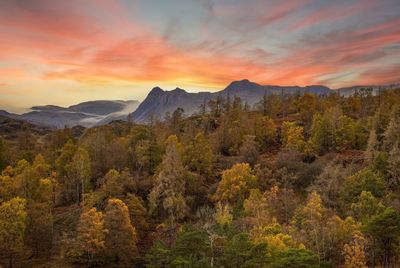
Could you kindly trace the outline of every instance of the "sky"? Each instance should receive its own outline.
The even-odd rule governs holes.
[[[88,100],[105,99],[130,99],[143,100],[152,87],[159,86],[167,90],[179,87],[191,92],[221,90],[234,80],[248,79],[261,84],[276,85],[311,85],[320,84],[335,88],[357,85],[391,84],[400,82],[400,0],[295,0],[291,1],[273,0],[70,0],[0,0],[0,108],[13,112],[22,112],[34,105],[52,104],[66,106]]]

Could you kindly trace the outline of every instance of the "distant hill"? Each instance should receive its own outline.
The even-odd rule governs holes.
[[[81,103],[67,107],[61,107],[52,105],[40,106],[35,106],[31,108],[32,111],[21,115],[13,114],[4,111],[0,111],[0,115],[2,115],[13,119],[24,120],[37,125],[46,126],[55,129],[62,128],[66,126],[68,127],[79,126],[90,127],[101,124],[105,124],[114,120],[126,120],[129,114],[138,107],[139,102],[134,100],[130,101],[124,101],[116,100],[114,101],[101,100],[97,101],[90,101]]]
[[[28,131],[35,134],[42,135],[47,133],[51,131],[51,129],[46,127],[39,126],[34,124],[32,124],[24,120],[20,120],[9,117],[11,114],[4,111],[0,111],[0,136],[4,137],[4,138],[12,140],[16,138],[23,132]]]

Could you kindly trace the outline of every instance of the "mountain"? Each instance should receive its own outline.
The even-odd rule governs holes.
[[[189,115],[196,111],[200,105],[216,96],[212,93],[207,92],[191,93],[187,92],[183,89],[177,88],[171,91],[165,91],[158,87],[154,87],[150,92],[146,98],[132,114],[132,119],[136,122],[146,123],[152,116],[162,119],[167,112],[171,113],[179,107],[183,108],[186,114]]]
[[[146,98],[132,114],[132,117],[135,122],[142,123],[146,123],[152,117],[163,119],[167,112],[171,113],[179,107],[184,109],[185,115],[190,115],[197,111],[202,104],[218,97],[236,96],[240,97],[243,101],[252,106],[259,102],[264,95],[275,94],[296,94],[294,93],[302,94],[306,93],[323,94],[329,94],[332,90],[326,87],[317,85],[304,87],[294,86],[286,86],[260,85],[245,79],[246,80],[235,81],[231,83],[224,89],[214,93],[208,92],[190,93],[182,89],[178,88],[171,91],[166,91],[158,87],[152,89]]]
[[[92,126],[106,124],[114,120],[127,120],[128,115],[138,107],[139,103],[138,101],[124,101],[116,100],[114,101],[101,100],[97,101],[90,101],[81,103],[67,107],[63,107],[51,105],[41,106],[36,106],[32,107],[30,112],[19,115],[15,114],[11,114],[5,111],[0,111],[0,115],[10,118],[27,121],[33,124],[50,127],[54,129],[77,126],[92,127]]]
[[[5,138],[9,140],[14,140],[25,133],[28,132],[32,134],[36,134],[41,135],[49,133],[51,131],[49,128],[29,123],[24,120],[20,120],[13,118],[13,114],[7,112],[0,109],[0,136]]]

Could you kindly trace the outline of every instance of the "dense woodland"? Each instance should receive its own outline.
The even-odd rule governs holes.
[[[301,267],[400,267],[400,90],[385,91],[373,96],[371,90],[366,88],[347,98],[334,94],[327,96],[305,95],[267,95],[254,107],[250,107],[234,96],[213,100],[201,106],[196,114],[186,118],[182,109],[178,109],[161,120],[152,119],[148,126],[119,121],[105,126],[87,129],[77,127],[42,133],[34,132],[27,124],[12,135],[3,135],[0,142],[0,262],[3,267]]]

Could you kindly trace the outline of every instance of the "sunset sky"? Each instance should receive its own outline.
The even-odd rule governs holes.
[[[87,100],[102,99],[133,99],[142,100],[155,85],[169,90],[178,86],[189,91],[214,91],[222,89],[231,81],[245,78],[263,84],[296,85],[322,84],[334,88],[354,85],[387,84],[400,82],[400,0],[334,0],[253,1],[249,0],[144,0],[140,1],[90,0],[0,0],[0,108],[19,113],[33,105],[53,104],[65,106]]]

